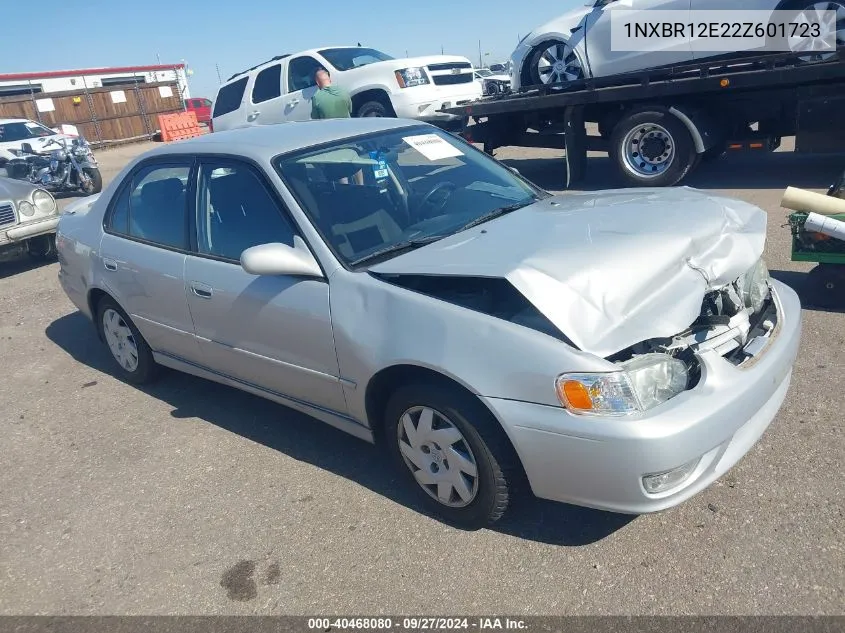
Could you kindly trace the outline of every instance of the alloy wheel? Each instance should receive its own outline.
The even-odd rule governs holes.
[[[833,52],[828,53],[818,52],[820,49],[827,48],[829,39],[833,38],[837,47],[845,46],[845,3],[824,1],[810,4],[795,18],[797,24],[808,23],[812,24],[819,23],[821,27],[820,37],[800,37],[800,33],[796,32],[795,36],[789,36],[788,41],[789,50],[798,53],[805,51],[811,52],[805,57],[800,57],[804,61],[821,61],[832,56]],[[833,20],[821,19],[825,12],[831,12],[835,19]]]
[[[537,59],[536,73],[542,83],[548,85],[574,81],[583,78],[583,69],[574,51],[569,45],[559,41],[547,47]]]

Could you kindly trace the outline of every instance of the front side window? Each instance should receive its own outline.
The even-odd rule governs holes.
[[[113,204],[108,226],[111,232],[169,248],[188,250],[186,215],[187,192],[191,169],[191,165],[169,164],[157,164],[140,168],[124,186]]]
[[[236,162],[206,162],[201,165],[197,201],[197,247],[200,254],[238,262],[244,250],[259,245],[269,243],[281,243],[293,246],[294,232],[290,223],[263,181],[250,166]]]
[[[30,139],[55,135],[56,133],[52,130],[34,122],[13,122],[0,125],[0,142],[6,142],[25,141]]]
[[[289,92],[296,92],[316,85],[315,76],[316,71],[324,66],[315,59],[309,56],[305,56],[296,58],[290,61],[288,67],[288,88]]]
[[[324,239],[342,261],[349,266],[363,265],[383,256],[387,257],[410,242],[418,243],[436,240],[463,230],[469,223],[482,222],[498,214],[519,208],[547,195],[474,147],[441,130],[426,126],[405,128],[340,141],[317,149],[276,157],[274,165]]]
[[[336,70],[345,71],[383,61],[390,61],[395,58],[375,49],[358,47],[351,48],[338,48],[321,50],[320,53]]]
[[[281,64],[276,64],[263,70],[257,74],[252,93],[252,101],[256,104],[264,102],[281,96]]]

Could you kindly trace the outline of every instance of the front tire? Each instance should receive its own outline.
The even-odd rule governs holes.
[[[103,185],[102,176],[98,168],[83,167],[83,172],[90,178],[90,182],[87,187],[83,186],[82,191],[87,195],[93,195],[101,192]]]
[[[374,117],[387,118],[391,116],[386,105],[380,101],[374,100],[363,103],[359,108],[356,116],[360,118],[369,117]]]
[[[548,40],[535,47],[528,56],[527,76],[531,86],[556,85],[564,84],[584,78],[584,71],[576,53],[568,43],[557,40]]]
[[[513,496],[514,486],[519,476],[518,459],[504,432],[486,408],[475,398],[456,389],[434,383],[420,383],[402,386],[391,396],[385,411],[385,437],[393,462],[406,482],[432,511],[451,524],[468,529],[479,529],[495,522],[503,516]]]
[[[696,163],[696,154],[691,136],[685,125],[669,112],[655,109],[639,111],[625,117],[617,123],[611,136],[610,149],[611,156],[624,178],[633,186],[663,187],[677,184],[689,173]]]
[[[97,306],[97,324],[101,338],[106,344],[118,368],[118,374],[127,382],[138,385],[150,383],[157,377],[159,368],[155,362],[150,348],[129,316],[110,297],[104,297]]]

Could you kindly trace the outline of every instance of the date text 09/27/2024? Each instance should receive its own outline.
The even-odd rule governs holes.
[[[396,619],[385,617],[370,617],[338,618],[308,618],[308,626],[309,630],[330,631],[433,631],[460,630],[527,630],[527,625],[525,621],[517,618],[485,617],[464,618],[428,617],[404,617],[400,619]]]

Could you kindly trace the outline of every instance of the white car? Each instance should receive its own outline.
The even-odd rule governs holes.
[[[29,143],[36,152],[43,151],[45,145],[52,139],[58,140],[64,138],[70,139],[74,137],[65,135],[34,121],[21,118],[0,118],[0,168],[7,161],[15,157],[15,152],[20,151],[23,143]]]
[[[511,78],[509,74],[495,73],[489,69],[479,69],[475,71],[475,80],[481,85],[483,95],[493,95],[506,93],[510,91]]]
[[[290,55],[282,55],[248,70],[232,76],[218,91],[212,114],[213,130],[218,131],[247,126],[309,120],[311,116],[311,100],[317,89],[314,76],[317,69],[324,68],[331,74],[333,84],[345,89],[353,98],[353,117],[395,117],[420,120],[444,126],[462,123],[462,118],[440,112],[443,108],[453,107],[482,97],[481,87],[474,79],[474,68],[466,57],[442,55],[397,59],[375,49],[346,46],[320,48]]]
[[[837,12],[837,46],[845,46],[845,5],[843,1],[819,2],[812,0],[627,0],[623,3],[619,0],[588,0],[586,5],[558,17],[534,30],[521,41],[512,55],[511,85],[514,91],[531,86],[566,83],[587,77],[599,77],[674,64],[687,63],[725,53],[693,51],[693,46],[679,47],[669,39],[665,47],[654,46],[653,50],[645,51],[612,50],[611,41],[611,14],[616,6],[644,10],[677,11],[741,10],[745,11],[804,10]]]

